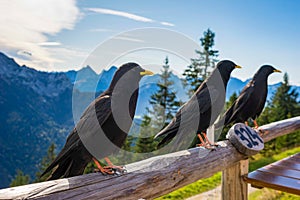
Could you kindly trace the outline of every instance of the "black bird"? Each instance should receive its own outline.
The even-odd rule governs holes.
[[[204,146],[208,147],[211,145],[207,138],[205,133],[208,127],[213,124],[216,119],[224,107],[226,91],[226,87],[232,71],[236,68],[242,68],[233,62],[228,60],[223,60],[218,63],[215,70],[211,74],[199,87],[190,100],[183,105],[169,124],[154,137],[160,141],[157,148],[159,148],[168,143],[177,135],[183,135],[187,136],[187,133],[193,132],[192,140],[194,137],[194,133],[196,132],[202,144],[199,146]],[[183,137],[180,136],[179,143],[184,143],[189,142],[189,146],[191,143],[191,141],[183,141]],[[206,144],[200,134],[202,132],[206,140]],[[185,140],[188,140],[185,136]],[[174,146],[178,146],[177,144]]]
[[[99,169],[103,174],[113,174],[115,171],[113,167],[118,167],[113,165],[107,157],[117,151],[123,145],[130,127],[135,113],[138,96],[139,86],[139,82],[144,75],[152,75],[153,73],[147,70],[145,70],[136,63],[128,63],[121,66],[115,73],[108,89],[101,94],[88,106],[73,130],[69,135],[63,148],[56,158],[44,172],[41,176],[43,176],[52,170],[51,174],[47,180],[70,177],[83,174],[85,168],[90,161],[94,160],[94,161]],[[109,167],[102,167],[97,160],[96,157],[100,159],[105,157],[105,159]]]
[[[216,123],[215,128],[218,129],[223,125],[225,126],[231,123],[246,122],[250,118],[252,119],[256,129],[258,126],[256,119],[261,113],[264,107],[266,100],[268,87],[267,82],[268,76],[274,72],[282,72],[269,65],[264,65],[260,67],[250,82],[244,87],[239,96],[233,104],[224,114],[220,120]]]

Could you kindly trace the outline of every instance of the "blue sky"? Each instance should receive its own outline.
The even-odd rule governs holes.
[[[244,80],[252,76],[261,64],[271,64],[289,74],[291,83],[300,85],[298,66],[300,36],[300,1],[283,0],[239,1],[235,0],[213,1],[199,1],[194,0],[184,1],[141,1],[133,0],[129,1],[63,0],[29,0],[25,1],[7,0],[0,3],[0,22],[2,29],[0,33],[0,44],[2,51],[15,58],[18,62],[40,70],[49,71],[65,71],[71,69],[78,69],[89,63],[86,59],[95,49],[104,42],[119,34],[136,29],[141,29],[149,27],[168,29],[184,35],[199,45],[199,39],[208,27],[216,33],[215,47],[220,53],[219,59],[230,59],[243,66],[243,70],[236,70],[233,75]],[[166,54],[170,57],[171,68],[179,73],[184,69],[186,60],[181,62],[165,52],[160,53],[147,51],[139,52],[137,61],[142,65],[149,64],[150,60],[157,65],[162,62]],[[269,82],[274,83],[282,80],[282,76],[278,74],[270,76]],[[135,55],[131,55],[129,61],[135,61]],[[122,36],[118,39],[129,39]],[[122,59],[126,63],[126,57]],[[181,48],[180,43],[177,48]]]

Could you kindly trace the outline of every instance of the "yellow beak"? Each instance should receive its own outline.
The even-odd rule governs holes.
[[[281,73],[281,71],[277,69],[276,69],[272,71],[275,72]]]
[[[153,75],[154,73],[148,70],[144,70],[146,71],[140,72],[141,77],[142,76],[147,75]]]
[[[236,68],[242,68],[242,67],[238,65],[236,66],[234,67]]]

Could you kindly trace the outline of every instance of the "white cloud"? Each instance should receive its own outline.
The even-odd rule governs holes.
[[[131,19],[136,21],[147,22],[153,22],[155,21],[149,18],[144,17],[137,15],[126,12],[114,10],[101,8],[87,8],[86,10],[102,14],[105,14],[119,16]]]
[[[174,24],[167,22],[161,22],[162,25],[169,26],[173,26],[171,27],[176,26]]]
[[[143,43],[145,41],[138,39],[137,39],[130,37],[116,36],[118,37],[114,37],[113,39],[126,40],[126,41],[137,42]]]
[[[93,32],[114,32],[114,31],[110,29],[96,28],[95,29],[91,29],[88,31]]]
[[[62,44],[59,42],[42,42],[37,44],[40,46],[59,46]]]
[[[88,8],[84,9],[86,10],[97,13],[102,14],[112,15],[117,16],[123,17],[137,21],[149,23],[153,23],[156,22],[162,25],[167,26],[175,26],[174,24],[167,22],[158,22],[152,19],[141,16],[134,14],[122,11],[113,10],[109,9],[101,8]]]
[[[76,69],[80,69],[82,66],[80,65],[86,58],[89,54],[89,51],[87,50],[78,49],[70,47],[66,47],[54,46],[52,47],[44,47],[47,52],[51,55],[55,55],[55,58],[53,58],[54,62],[49,63],[45,63],[45,61],[37,59],[35,59],[33,55],[29,52],[23,51],[19,51],[18,53],[19,57],[17,58],[13,58],[15,59],[17,63],[26,65],[42,71],[64,71]]]
[[[3,50],[10,52],[20,52],[18,51],[30,52],[32,56],[29,58],[35,63],[52,64],[59,61],[58,59],[54,58],[45,46],[49,46],[49,44],[56,45],[60,44],[56,42],[54,43],[48,41],[47,35],[54,35],[65,29],[72,29],[74,26],[80,15],[79,9],[77,8],[75,0],[63,0],[65,1],[57,0],[27,0],[25,1],[13,0],[2,1],[0,5],[0,24],[1,28],[0,35],[0,45]]]

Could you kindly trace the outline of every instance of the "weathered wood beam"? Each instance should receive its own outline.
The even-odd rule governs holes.
[[[204,157],[200,156],[208,150],[201,148],[195,148],[160,156],[153,157],[142,161],[126,165],[128,173],[119,177],[115,176],[104,176],[100,174],[90,174],[64,179],[57,180],[4,189],[0,190],[0,199],[76,199],[137,199],[142,198],[147,199],[151,199],[168,193],[200,179],[209,177],[215,173],[224,170],[229,167],[234,165],[241,160],[248,158],[241,154],[231,145],[229,141],[223,141],[219,143],[222,147],[220,147],[208,152],[207,156]],[[260,127],[269,132],[262,136],[265,142],[281,135],[287,134],[293,131],[300,129],[300,117],[296,117]]]
[[[296,117],[279,121],[275,122],[259,127],[259,129],[260,129],[264,130],[265,134],[264,133],[262,137],[264,140],[264,142],[267,142],[273,139],[300,129],[300,116],[298,116]]]

